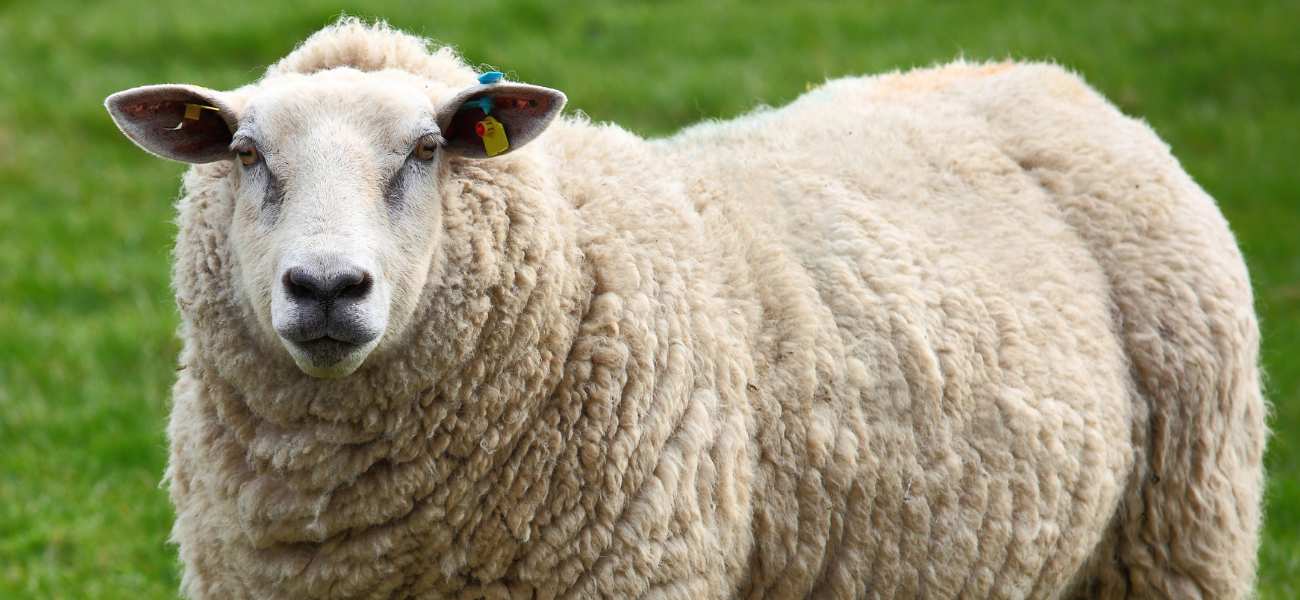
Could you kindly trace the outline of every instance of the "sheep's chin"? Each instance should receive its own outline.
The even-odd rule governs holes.
[[[378,338],[363,345],[348,344],[334,340],[314,340],[310,342],[296,342],[281,338],[282,344],[289,352],[299,369],[309,376],[317,378],[341,378],[349,375],[358,369],[378,343]],[[327,348],[319,348],[322,343]]]

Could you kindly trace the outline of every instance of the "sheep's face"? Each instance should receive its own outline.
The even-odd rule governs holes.
[[[492,116],[507,133],[512,151],[538,134],[565,103],[560,92],[517,84],[480,85],[453,92],[439,86],[442,103],[422,81],[406,73],[338,69],[310,75],[287,76],[230,95],[184,86],[149,86],[110,96],[108,106],[125,133],[143,147],[159,155],[194,162],[230,160],[235,206],[229,237],[236,260],[235,278],[268,340],[277,340],[302,371],[316,377],[342,377],[354,372],[369,356],[378,355],[408,326],[434,262],[441,234],[441,186],[451,155],[486,158],[487,147],[474,126],[483,118],[482,107],[462,104],[493,97]]]
[[[408,84],[351,73],[352,77],[328,77],[329,73],[279,85],[250,97],[231,141],[238,157],[232,176],[237,204],[230,238],[239,260],[242,289],[248,294],[263,329],[277,337],[302,370],[313,376],[341,376],[353,372],[390,332],[403,328],[422,289],[439,231],[438,148],[441,138],[432,101]]]

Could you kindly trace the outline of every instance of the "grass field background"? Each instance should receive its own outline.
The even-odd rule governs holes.
[[[495,66],[517,79],[565,90],[573,108],[648,136],[664,135],[695,120],[733,117],[761,103],[782,105],[824,78],[925,66],[955,58],[1052,60],[1076,70],[1129,114],[1146,119],[1170,144],[1188,171],[1219,201],[1246,253],[1256,287],[1273,412],[1267,521],[1261,554],[1260,596],[1280,600],[1300,595],[1300,289],[1300,2],[1062,0],[912,3],[659,1],[634,3],[506,1],[336,3],[208,2],[76,2],[7,0],[0,4],[0,598],[169,598],[175,596],[180,572],[167,538],[172,515],[160,478],[167,460],[164,430],[179,344],[174,335],[178,320],[168,286],[173,211],[182,165],[147,156],[118,134],[101,105],[105,95],[150,83],[185,82],[226,90],[259,78],[264,68],[341,12],[387,19],[394,25],[458,47],[471,62]]]

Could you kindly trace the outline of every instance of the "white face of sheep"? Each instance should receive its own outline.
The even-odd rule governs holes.
[[[342,377],[354,372],[370,355],[378,355],[410,323],[432,262],[441,230],[440,180],[452,155],[490,160],[478,121],[486,121],[481,99],[493,99],[488,114],[500,124],[512,152],[539,134],[566,102],[562,92],[510,82],[470,86],[436,103],[420,80],[408,75],[338,69],[312,75],[283,78],[272,84],[225,94],[191,86],[166,85],[137,88],[111,95],[106,103],[121,131],[143,148],[160,156],[193,163],[231,160],[230,180],[236,204],[229,237],[239,262],[239,282],[269,340],[276,338],[302,371],[317,377]]]

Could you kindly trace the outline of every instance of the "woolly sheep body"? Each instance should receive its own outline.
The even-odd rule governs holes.
[[[1248,597],[1253,583],[1265,431],[1256,363],[1258,338],[1246,268],[1223,218],[1148,127],[1124,117],[1071,74],[1047,65],[958,64],[928,70],[829,82],[786,107],[693,127],[667,140],[645,141],[616,127],[564,116],[525,149],[489,160],[452,159],[443,191],[441,256],[402,339],[344,379],[311,379],[258,335],[231,240],[230,161],[195,166],[185,177],[174,273],[185,347],[170,425],[170,482],[186,590],[194,598],[867,598]],[[266,80],[330,68],[401,69],[454,88],[474,75],[447,50],[427,55],[422,41],[382,28],[346,22],[317,34],[268,73]]]

